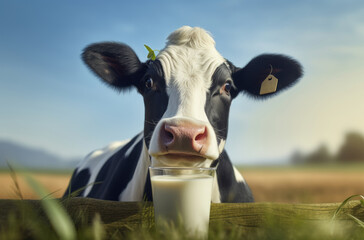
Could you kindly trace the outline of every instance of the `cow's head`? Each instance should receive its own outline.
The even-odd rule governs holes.
[[[252,60],[243,68],[236,67],[220,55],[215,48],[215,43],[211,36],[201,28],[193,28],[185,26],[172,33],[168,38],[167,44],[154,61],[150,60],[141,63],[134,51],[127,45],[109,42],[93,44],[86,48],[83,54],[83,58],[86,63],[103,81],[117,89],[121,90],[132,87],[136,87],[139,93],[143,96],[145,105],[145,115],[144,138],[154,166],[166,165],[171,166],[209,166],[214,160],[218,159],[224,147],[228,129],[228,120],[230,105],[233,99],[241,92],[246,93],[257,98],[265,98],[273,95],[296,82],[302,75],[301,67],[298,62],[286,56],[271,54],[260,55]],[[272,75],[279,80],[276,91],[262,95],[260,93],[262,82],[267,80]]]

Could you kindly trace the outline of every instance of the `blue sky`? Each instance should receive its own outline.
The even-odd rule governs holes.
[[[282,53],[292,56],[301,62],[305,70],[305,75],[295,87],[267,101],[256,101],[243,95],[239,96],[232,105],[230,120],[230,131],[226,147],[234,163],[249,164],[274,161],[287,157],[296,149],[310,151],[325,142],[333,152],[341,145],[345,132],[352,130],[364,133],[364,4],[361,0],[293,1],[166,1],[75,1],[71,2],[29,1],[10,1],[0,0],[0,139],[5,139],[48,150],[66,157],[82,156],[96,148],[102,147],[112,141],[130,138],[143,129],[143,100],[135,91],[119,94],[101,83],[81,62],[80,55],[83,48],[91,43],[102,41],[120,41],[130,45],[142,61],[146,60],[147,52],[142,45],[147,44],[156,49],[162,49],[169,33],[184,25],[203,27],[213,35],[218,51],[236,65],[242,67],[252,58],[262,53]]]

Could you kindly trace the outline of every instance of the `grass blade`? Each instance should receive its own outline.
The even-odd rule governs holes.
[[[345,205],[352,199],[358,197],[362,198],[360,200],[361,205],[364,206],[364,196],[359,194],[356,195],[353,195],[344,200],[339,206],[334,213],[332,218],[331,219],[331,233],[333,236],[335,227],[335,221],[334,221],[339,214],[342,210]],[[353,216],[349,214],[346,214],[351,217],[360,224],[363,223],[362,221]]]
[[[58,189],[54,191],[49,193],[42,198],[42,200],[47,199],[51,197],[53,197],[51,196],[57,192],[61,191],[61,189]]]
[[[350,214],[347,214],[347,216],[351,217],[354,221],[358,223],[360,227],[364,228],[364,222],[354,216]]]
[[[14,190],[16,195],[17,195],[19,199],[23,200],[23,197],[21,192],[20,187],[17,180],[15,171],[9,162],[7,160],[7,165],[10,171],[10,175],[14,184],[15,184],[15,190]]]
[[[353,195],[344,200],[336,210],[334,213],[334,214],[331,220],[332,222],[335,219],[342,209],[347,203],[348,202],[352,199],[356,197],[361,197],[362,199],[360,201],[363,206],[363,204],[364,196],[359,194],[355,195]]]
[[[73,197],[77,197],[79,194],[80,193],[88,187],[91,186],[95,185],[100,184],[103,182],[101,181],[97,182],[92,182],[88,184],[83,187],[71,192],[71,189],[69,188],[68,194],[66,199],[73,198]]]
[[[104,239],[105,234],[105,230],[102,224],[101,218],[99,214],[96,214],[93,220],[92,228],[93,232],[93,236],[94,240],[100,240]]]
[[[60,239],[65,240],[72,240],[76,239],[76,232],[75,227],[71,219],[67,213],[57,201],[53,199],[49,199],[41,201],[42,205],[46,214],[50,221],[53,227]],[[48,195],[47,191],[29,175],[25,173],[22,174],[31,188],[35,191],[37,195],[41,198]]]

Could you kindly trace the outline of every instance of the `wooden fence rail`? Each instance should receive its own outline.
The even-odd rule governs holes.
[[[317,204],[289,204],[267,203],[226,203],[222,204],[211,204],[210,225],[221,221],[228,225],[231,224],[236,225],[245,229],[256,229],[263,226],[268,217],[275,217],[282,225],[294,221],[313,222],[323,220],[330,220],[341,203]],[[100,200],[85,198],[72,198],[67,200],[60,200],[77,226],[81,224],[91,223],[96,213],[100,215],[102,221],[107,231],[112,231],[116,229],[119,231],[136,229],[143,224],[154,223],[153,203],[128,202],[117,202]],[[9,220],[9,214],[21,215],[21,212],[24,205],[34,210],[41,217],[45,217],[40,200],[0,200],[0,226],[3,226]],[[359,201],[349,201],[342,209],[342,213],[337,216],[336,221],[341,222],[348,222],[350,218],[348,213],[363,221],[364,221],[364,210]]]

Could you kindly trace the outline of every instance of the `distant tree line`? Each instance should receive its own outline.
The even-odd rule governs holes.
[[[345,140],[341,146],[338,150],[336,154],[331,154],[326,145],[324,144],[321,145],[311,153],[305,154],[299,151],[294,152],[291,157],[291,162],[296,164],[313,163],[322,163],[345,162],[364,162],[364,136],[356,132],[348,132],[345,136]]]

